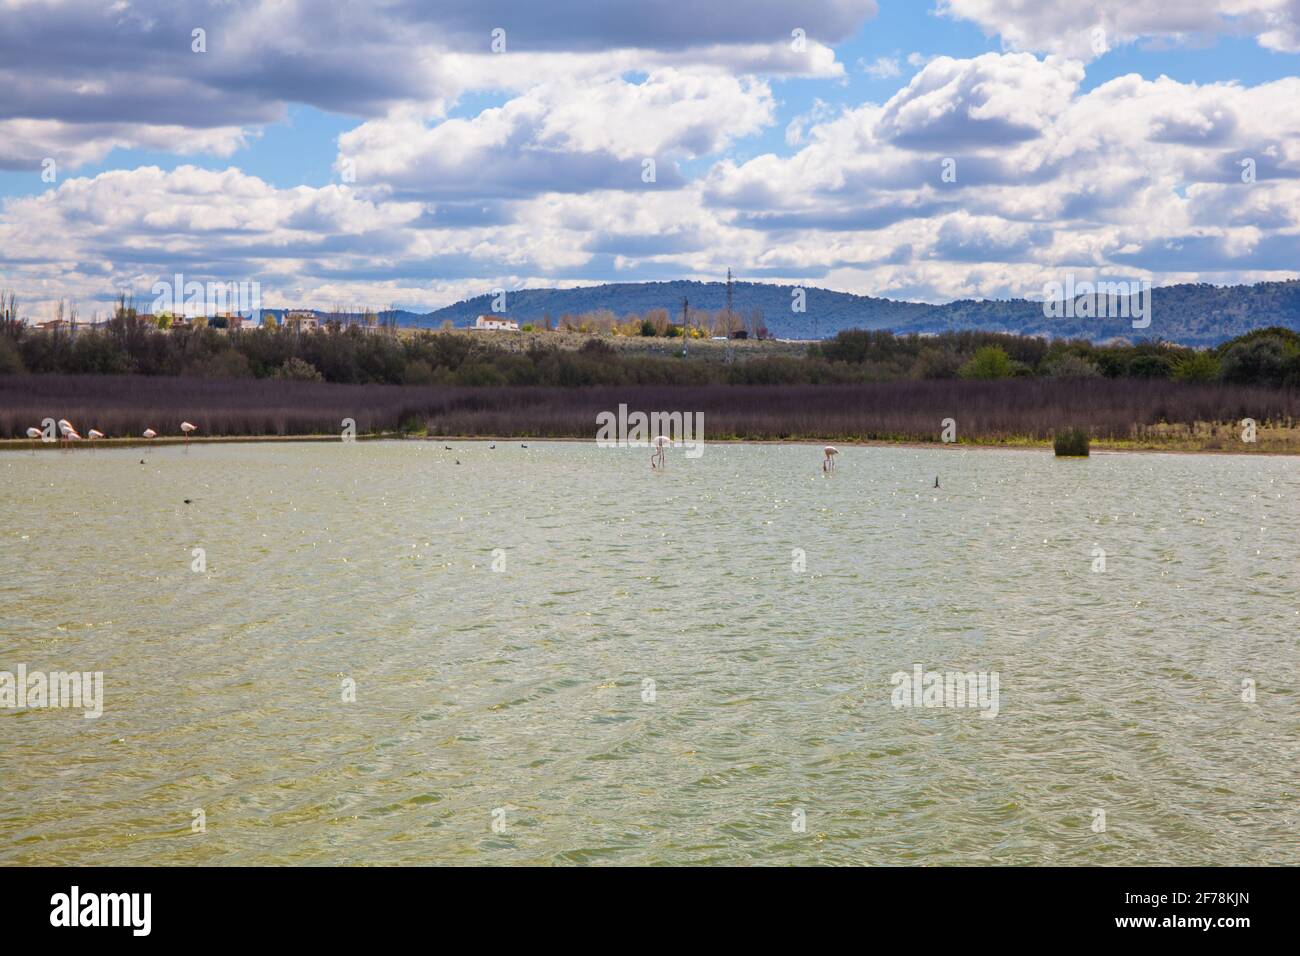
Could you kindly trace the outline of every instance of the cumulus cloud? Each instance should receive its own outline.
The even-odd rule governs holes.
[[[947,16],[974,22],[990,35],[998,35],[1011,49],[1058,53],[1089,60],[1118,45],[1149,39],[1184,41],[1221,34],[1254,36],[1261,46],[1274,50],[1292,52],[1300,51],[1300,6],[1292,0],[1180,0],[1176,3],[1135,3],[1130,0],[1096,0],[1087,4],[1066,0],[939,0],[938,9]]]
[[[0,7],[0,89],[0,168],[32,168],[52,153],[68,167],[101,158],[116,146],[227,151],[239,146],[243,129],[282,120],[291,102],[363,118],[377,118],[414,103],[436,116],[468,89],[524,89],[542,79],[643,66],[710,66],[727,71],[829,75],[842,72],[828,44],[843,39],[875,13],[875,0],[812,0],[795,11],[779,0],[755,0],[742,17],[721,6],[692,7],[668,0],[616,0],[594,10],[586,0],[544,4],[518,0],[374,5],[184,0],[108,4],[95,0],[66,0],[57,4],[10,2]],[[505,29],[505,55],[491,52],[492,30]],[[790,36],[795,29],[805,31],[797,45]]]
[[[596,281],[599,277],[629,279],[680,272],[683,262],[703,261],[701,250],[721,245],[721,228],[695,195],[666,193],[650,206],[639,193],[550,194],[517,203],[506,220],[469,221],[460,206],[443,220],[422,203],[372,202],[348,186],[278,188],[234,168],[214,172],[185,165],[169,173],[152,166],[71,179],[38,196],[10,198],[0,208],[0,260],[7,284],[20,289],[27,313],[46,316],[59,296],[79,300],[84,316],[106,308],[120,289],[133,289],[138,298],[158,281],[181,271],[189,281],[259,281],[266,306],[297,305],[326,309],[337,303],[402,304],[426,309],[499,287]]]
[[[931,62],[888,102],[877,126],[883,138],[908,148],[928,148],[946,145],[956,149],[972,146],[1006,145],[1037,137],[1039,129],[1063,110],[1083,77],[1082,65],[1050,58],[1041,61],[1029,54],[988,54],[965,61],[942,56]]]
[[[492,29],[506,29],[507,39],[525,49],[605,49],[611,47],[670,49],[696,48],[716,43],[763,43],[789,39],[792,29],[802,29],[809,38],[831,42],[843,41],[878,11],[875,0],[812,0],[793,7],[785,0],[748,0],[742,12],[727,4],[684,4],[676,0],[608,0],[595,9],[589,0],[551,0],[545,4],[503,0],[443,0],[424,13],[419,4],[406,5],[415,20],[421,19],[465,41],[486,43]]]
[[[362,124],[340,137],[339,168],[355,168],[358,183],[403,198],[520,198],[547,192],[584,192],[595,189],[653,190],[679,187],[685,183],[674,162],[716,153],[734,139],[757,132],[772,121],[773,101],[766,83],[715,72],[691,72],[668,68],[652,72],[640,83],[613,76],[578,84],[561,79],[539,85],[499,107],[488,109],[470,119],[449,119],[430,126],[413,110]]]
[[[1221,281],[1295,269],[1284,264],[1300,225],[1295,199],[1300,181],[1300,117],[1289,107],[1300,95],[1300,80],[1292,78],[1248,87],[1233,83],[1196,84],[1126,75],[1081,93],[1082,68],[1078,61],[1013,53],[964,60],[936,59],[884,105],[865,104],[802,130],[806,143],[790,157],[767,155],[739,164],[724,160],[715,165],[704,185],[706,200],[738,228],[778,235],[788,257],[819,247],[831,271],[843,279],[848,268],[896,283],[895,292],[931,283],[927,295],[1007,294],[1007,282],[1025,282],[1010,294],[1026,295],[1062,269],[1135,271],[1166,281],[1213,274]]]
[[[1123,75],[1088,89],[1084,81],[1097,19],[1111,43],[1243,30],[1273,49],[1295,44],[1294,5],[1251,0],[1150,12],[1135,4],[991,3],[951,0],[942,9],[1001,35],[1008,51],[965,59],[909,54],[914,76],[885,102],[841,102],[832,82],[784,113],[785,78],[842,79],[832,43],[852,35],[876,7],[870,0],[823,0],[801,5],[755,0],[744,16],[662,0],[538,5],[494,0],[361,7],[287,2],[20,3],[0,1],[0,170],[58,160],[58,185],[0,205],[0,269],[31,305],[73,294],[88,312],[126,285],[140,290],[179,270],[200,281],[260,280],[266,303],[327,307],[342,302],[434,307],[493,288],[718,275],[817,281],[842,289],[927,299],[1028,294],[1062,271],[1139,273],[1159,281],[1246,281],[1294,274],[1300,223],[1300,78],[1248,86]],[[333,186],[278,186],[238,169],[239,151],[293,102],[356,118],[338,140]],[[102,160],[116,147],[230,158],[227,170],[142,167],[68,179],[78,165]],[[901,51],[857,67],[883,79],[902,75]],[[207,28],[207,54],[191,53],[191,29]],[[488,48],[495,27],[506,29],[507,53]],[[782,118],[785,146],[762,138]],[[491,105],[471,108],[470,92],[489,92]]]
[[[860,58],[858,62],[859,68],[865,73],[877,79],[885,79],[901,76],[901,69],[897,56],[881,56],[870,62]]]

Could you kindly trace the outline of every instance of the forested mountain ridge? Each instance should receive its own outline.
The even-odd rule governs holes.
[[[732,288],[733,308],[743,315],[759,309],[770,333],[782,338],[828,338],[845,329],[890,329],[896,332],[936,333],[953,330],[994,331],[1100,341],[1111,339],[1161,339],[1187,345],[1211,346],[1258,328],[1278,326],[1300,331],[1300,279],[1243,286],[1180,284],[1151,290],[1151,325],[1136,329],[1129,318],[1048,318],[1041,302],[1022,299],[998,300],[960,300],[936,306],[806,287],[804,312],[793,311],[793,286],[735,281]],[[620,319],[629,314],[644,314],[653,309],[666,309],[673,321],[680,321],[683,297],[692,309],[713,312],[726,307],[726,283],[678,280],[670,282],[608,284],[568,289],[526,289],[506,292],[506,316],[521,323],[542,323],[548,315],[556,325],[564,315],[575,316],[608,310]],[[486,294],[419,316],[402,314],[401,323],[436,327],[449,320],[458,327],[472,324],[477,315],[492,313],[493,295]]]

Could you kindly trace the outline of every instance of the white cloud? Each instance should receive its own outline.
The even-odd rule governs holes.
[[[956,149],[972,145],[1006,145],[1036,136],[1039,129],[1062,111],[1085,74],[1080,64],[1051,57],[1041,61],[1029,54],[986,54],[966,61],[942,56],[931,62],[886,104],[879,126],[883,138],[905,145],[922,146],[943,145]]]
[[[881,56],[870,62],[859,58],[858,65],[861,70],[874,78],[883,79],[901,76],[901,70],[897,56]]]
[[[563,78],[537,85],[498,108],[487,109],[471,119],[450,119],[429,127],[417,111],[405,110],[361,125],[339,137],[340,163],[355,163],[359,184],[398,195],[428,198],[467,196],[519,198],[552,191],[583,192],[592,189],[674,188],[683,184],[673,162],[717,153],[735,139],[757,132],[773,121],[773,100],[765,82],[718,73],[662,68],[637,83],[615,76],[588,78],[580,83]],[[645,183],[646,159],[655,161],[655,183]]]
[[[146,0],[108,5],[97,0],[63,0],[59,3],[6,3],[0,13],[0,168],[34,168],[48,155],[69,169],[102,158],[115,146],[226,154],[241,143],[242,131],[285,119],[289,103],[304,104],[331,112],[373,119],[413,106],[436,117],[466,91],[507,89],[521,93],[538,83],[636,69],[714,70],[720,73],[835,76],[844,72],[830,47],[876,13],[875,0],[809,0],[795,13],[781,0],[755,0],[741,17],[723,8],[693,8],[668,0],[609,3],[594,17],[586,0],[568,0],[540,5],[530,0],[450,0],[441,4],[229,3],[222,0]],[[490,51],[490,30],[507,26],[507,52],[497,56]],[[190,33],[198,26],[206,31],[206,52],[194,52]],[[807,32],[805,48],[793,49],[790,34],[795,25]]]
[[[568,41],[549,26],[530,49],[526,30],[511,26],[511,53],[495,56],[467,39],[496,6],[452,3],[457,32],[396,33],[397,19],[358,23],[352,47],[334,35],[352,24],[345,12],[303,25],[295,4],[266,5],[211,35],[211,60],[153,60],[140,50],[108,51],[95,71],[77,65],[42,91],[23,78],[33,59],[19,53],[25,25],[0,44],[0,82],[11,82],[0,110],[0,165],[55,155],[62,171],[56,188],[0,206],[0,257],[8,284],[39,310],[63,294],[79,298],[85,315],[125,283],[141,289],[178,270],[199,279],[261,280],[267,303],[328,307],[336,302],[436,306],[498,286],[577,284],[614,279],[717,277],[730,265],[741,275],[813,280],[852,291],[926,298],[1027,294],[1065,268],[1141,274],[1162,281],[1243,281],[1293,274],[1300,223],[1300,78],[1248,86],[1122,76],[1084,92],[1086,49],[1074,46],[1089,17],[1063,5],[953,3],[948,12],[995,25],[1010,46],[1060,51],[1045,57],[1018,51],[963,59],[907,55],[917,74],[885,103],[813,103],[784,127],[792,155],[763,154],[742,162],[733,148],[773,126],[783,76],[838,78],[843,68],[812,29],[806,51],[791,50],[785,26],[765,41],[751,24],[728,33],[712,20],[690,34],[679,19],[645,35],[654,49],[600,48],[588,31]],[[140,168],[69,180],[63,172],[122,147],[232,155],[253,129],[280,116],[286,102],[313,102],[363,118],[339,138],[336,169],[355,164],[356,186],[279,188],[239,170]],[[1206,7],[1193,2],[1184,16],[1115,10],[1111,42],[1201,31]],[[1240,20],[1266,44],[1286,42],[1292,18],[1262,2],[1242,5]],[[460,117],[451,107],[467,91],[500,95],[500,104]],[[899,54],[861,66],[900,76]],[[98,15],[73,3],[63,12],[95,24]],[[641,181],[645,158],[656,159],[657,184]],[[818,6],[830,27],[844,20],[829,3]],[[164,15],[147,34],[158,40],[173,21]],[[1240,180],[1244,159],[1254,162],[1255,184]],[[955,161],[956,182],[942,179],[944,159]],[[389,46],[395,35],[433,39]],[[871,4],[845,3],[850,19]]]
[[[1094,0],[1090,3],[1062,0],[939,0],[938,9],[943,15],[974,22],[990,35],[998,35],[1010,49],[1056,53],[1089,60],[1107,49],[1145,39],[1183,41],[1219,34],[1250,35],[1268,49],[1292,52],[1300,51],[1300,5],[1291,0],[1179,0],[1175,3],[1143,3],[1130,0]],[[1098,45],[1097,29],[1102,30],[1102,44]]]
[[[1300,238],[1300,116],[1290,106],[1300,98],[1300,78],[1249,86],[1121,77],[1081,94],[1082,67],[1076,60],[1005,53],[958,61],[939,57],[884,105],[867,104],[801,130],[803,146],[792,157],[762,156],[742,164],[719,161],[704,184],[708,203],[730,213],[729,225],[762,232],[792,261],[822,261],[834,275],[887,276],[895,289],[929,297],[1007,294],[1006,282],[1025,282],[1014,294],[1022,296],[1062,269],[1104,269],[1177,282],[1188,274],[1228,281],[1248,275],[1294,275],[1284,256]],[[1253,159],[1258,181],[1242,183],[1242,159]],[[955,161],[956,183],[942,179],[944,158]],[[1165,239],[1186,239],[1166,250]]]

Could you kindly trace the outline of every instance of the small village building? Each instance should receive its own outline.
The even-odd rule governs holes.
[[[515,321],[488,315],[478,315],[475,324],[471,327],[475,330],[494,330],[519,331],[519,324]]]

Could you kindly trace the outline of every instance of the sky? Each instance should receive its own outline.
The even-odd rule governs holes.
[[[258,282],[264,307],[433,309],[491,291],[628,281],[741,278],[932,302],[964,298],[1040,297],[1046,283],[1096,279],[1231,284],[1296,278],[1300,242],[1300,0],[1100,0],[718,0],[394,0],[363,3],[278,0],[0,0],[0,289],[14,289],[27,316],[43,321],[67,298],[84,318],[105,312],[123,289],[147,306],[159,281]]]

